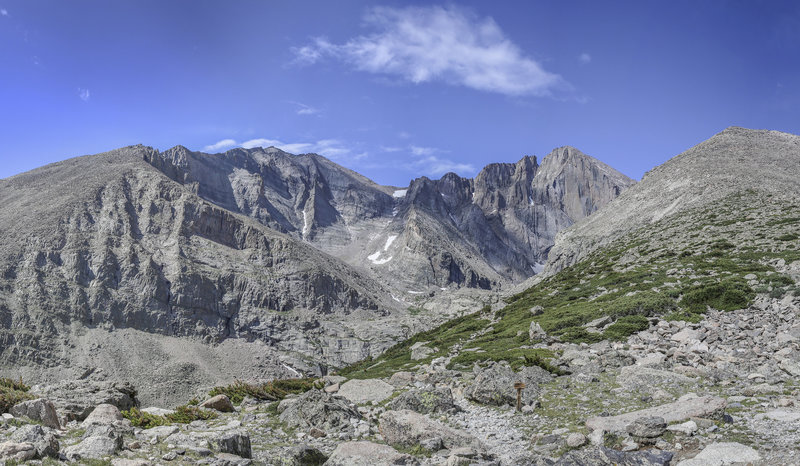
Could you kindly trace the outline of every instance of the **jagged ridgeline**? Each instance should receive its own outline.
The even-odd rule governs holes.
[[[431,328],[476,299],[490,299],[495,293],[539,272],[558,231],[596,211],[634,183],[631,179],[570,147],[559,148],[539,162],[535,157],[489,165],[473,179],[447,174],[441,180],[415,179],[405,188],[381,186],[316,154],[291,155],[274,148],[235,149],[222,154],[195,153],[181,146],[162,152],[143,146],[135,146],[61,162],[0,181],[0,362],[10,375],[34,382],[90,377],[134,380],[145,403],[175,404],[184,402],[197,387],[231,383],[234,378],[262,380],[324,374],[328,367],[340,367],[381,353],[392,344],[424,328]]]
[[[450,368],[468,368],[476,362],[507,360],[515,367],[536,364],[558,372],[548,362],[547,338],[555,337],[568,342],[595,342],[603,340],[622,340],[661,319],[697,322],[708,309],[729,311],[748,307],[759,293],[778,298],[796,290],[800,276],[800,137],[784,133],[730,128],[650,171],[643,180],[598,212],[559,234],[544,274],[531,287],[506,299],[506,304],[493,311],[489,306],[416,336],[388,350],[380,359],[364,361],[343,371],[352,378],[385,375],[447,356]],[[432,350],[420,353],[419,347],[426,347]],[[412,359],[412,347],[419,356]]]

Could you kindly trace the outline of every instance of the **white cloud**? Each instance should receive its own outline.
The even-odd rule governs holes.
[[[403,150],[403,148],[394,146],[380,146],[380,150],[383,152],[391,153],[395,152],[399,152]]]
[[[314,107],[304,104],[300,102],[289,102],[297,106],[296,114],[301,115],[317,115],[321,113],[321,111]]]
[[[414,161],[409,165],[413,168],[422,171],[426,174],[434,176],[439,176],[449,172],[454,172],[463,175],[473,175],[476,171],[474,166],[470,164],[457,162],[431,155]]]
[[[324,139],[313,142],[299,142],[285,143],[279,140],[263,138],[255,138],[240,143],[233,139],[224,139],[218,142],[204,147],[203,150],[207,152],[219,150],[223,148],[238,146],[247,149],[251,149],[257,147],[275,147],[279,149],[292,154],[315,153],[336,160],[359,160],[367,157],[368,153],[364,152],[356,154],[352,154],[352,150],[342,141],[335,139]]]
[[[523,95],[547,95],[556,88],[567,85],[561,77],[545,70],[504,35],[502,30],[492,18],[479,18],[466,10],[455,6],[445,8],[436,6],[401,8],[377,7],[370,10],[365,18],[366,23],[377,31],[372,34],[355,37],[342,44],[334,44],[323,38],[316,38],[312,44],[293,49],[296,64],[313,64],[327,57],[340,60],[361,71],[397,76],[414,83],[439,81],[480,90],[516,96]]]
[[[90,98],[90,90],[88,89],[78,88],[78,96],[82,101],[87,102]]]
[[[237,145],[236,141],[232,139],[223,139],[213,144],[205,146],[203,149],[204,152],[213,152],[218,151],[224,148],[232,147]]]
[[[412,145],[409,149],[413,155],[417,156],[430,155],[438,151],[436,148],[416,146]]]
[[[591,62],[592,60],[592,56],[587,53],[582,53],[578,58],[579,62],[583,64],[587,64]]]
[[[0,9],[0,15],[4,16],[8,16],[8,11],[5,9]]]

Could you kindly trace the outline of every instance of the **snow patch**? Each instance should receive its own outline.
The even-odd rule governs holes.
[[[415,291],[409,290],[408,293],[411,294],[417,295],[424,294],[424,292],[420,291]]]
[[[545,266],[545,264],[543,263],[536,263],[533,265],[531,265],[531,267],[535,274],[539,274],[540,273],[544,270]]]
[[[282,366],[292,372],[299,377],[302,377],[302,374],[296,370],[284,363],[282,363]]]
[[[304,227],[303,228],[302,234],[304,238],[309,234],[311,226],[311,224],[308,213],[305,209],[303,212]]]
[[[393,192],[393,197],[396,198],[402,198],[406,196],[408,190],[407,189],[403,189],[401,190],[397,190]]]
[[[397,239],[398,235],[389,235],[387,239],[385,244],[383,248],[383,251],[387,251],[388,249],[395,240]]]
[[[534,202],[531,195],[528,196],[529,205],[533,206],[534,204]]]

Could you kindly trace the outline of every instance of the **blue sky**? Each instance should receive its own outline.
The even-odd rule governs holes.
[[[470,177],[487,163],[513,161],[531,153],[542,157],[555,147],[570,144],[637,179],[647,170],[731,125],[800,133],[800,2],[701,1],[561,2],[464,2],[435,4],[426,2],[132,1],[0,1],[0,179],[58,160],[138,143],[165,149],[180,143],[194,150],[222,151],[237,145],[277,145],[293,153],[318,152],[381,183],[403,186],[416,176],[437,177],[449,170]]]

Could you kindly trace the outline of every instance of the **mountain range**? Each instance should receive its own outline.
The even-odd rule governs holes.
[[[541,161],[527,155],[518,162],[490,164],[471,179],[448,173],[438,180],[418,177],[406,187],[382,186],[317,154],[292,155],[275,148],[234,149],[219,155],[194,152],[180,146],[161,152],[145,146],[132,146],[97,155],[78,157],[0,181],[0,345],[0,364],[10,372],[37,381],[77,378],[143,378],[141,397],[168,403],[185,395],[185,387],[209,385],[233,378],[261,379],[327,371],[377,354],[401,339],[457,313],[496,299],[500,291],[540,273],[558,232],[608,204],[635,182],[617,171],[569,146],[556,149]]]

